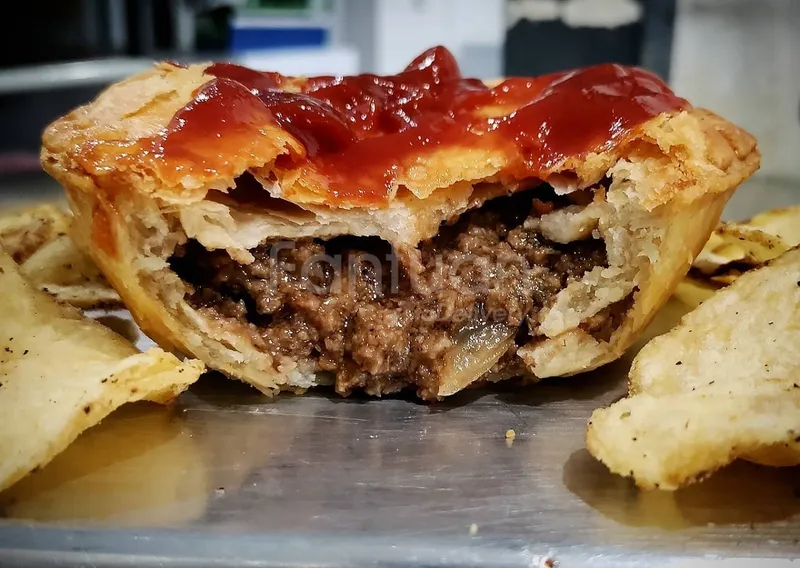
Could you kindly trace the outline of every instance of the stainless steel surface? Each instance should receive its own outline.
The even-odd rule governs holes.
[[[506,386],[463,393],[441,404],[425,405],[409,399],[341,399],[320,393],[267,399],[246,386],[213,375],[204,378],[169,409],[146,404],[128,405],[88,432],[49,465],[0,496],[0,565],[230,566],[544,566],[551,556],[561,566],[782,566],[800,555],[800,468],[771,469],[738,462],[703,483],[674,493],[640,492],[627,481],[611,475],[584,450],[583,433],[590,412],[624,394],[624,380],[633,350],[625,359],[594,373],[517,389]],[[638,344],[670,327],[684,311],[683,306],[672,301]],[[101,314],[105,323],[141,342],[146,342],[128,320]],[[775,205],[765,194],[761,194],[759,209]],[[737,565],[730,558],[760,558]],[[509,428],[517,433],[513,442],[504,436]]]

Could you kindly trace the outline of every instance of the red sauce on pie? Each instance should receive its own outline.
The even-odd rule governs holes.
[[[165,155],[187,157],[187,148],[209,169],[227,153],[246,146],[248,137],[259,136],[263,127],[275,123],[302,143],[306,154],[290,157],[290,166],[310,166],[328,178],[329,190],[334,198],[380,203],[399,174],[414,159],[423,159],[426,151],[451,145],[497,147],[516,153],[513,178],[537,177],[570,157],[608,148],[621,141],[636,126],[662,113],[687,108],[689,103],[673,94],[657,76],[641,69],[608,64],[530,79],[510,79],[491,89],[478,80],[463,78],[452,54],[442,47],[433,48],[418,56],[403,72],[393,76],[316,77],[294,80],[275,73],[264,73],[225,63],[211,65],[205,72],[216,77],[197,92],[195,99],[175,116],[162,145]],[[489,117],[479,111],[497,105],[497,116]]]
[[[227,157],[238,148],[244,148],[263,125],[274,122],[273,114],[255,97],[238,82],[228,79],[215,79],[202,87],[196,94],[193,100],[174,116],[164,139],[154,139],[153,150],[154,155],[167,157],[176,168],[196,167],[212,173],[227,164]]]

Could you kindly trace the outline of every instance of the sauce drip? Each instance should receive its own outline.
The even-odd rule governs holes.
[[[187,159],[187,149],[201,157],[205,168],[213,168],[215,155],[223,160],[226,149],[231,152],[248,145],[247,137],[257,137],[265,125],[276,124],[302,142],[306,154],[291,156],[288,164],[294,168],[309,165],[326,176],[333,197],[373,203],[383,201],[404,165],[436,148],[449,146],[499,148],[511,153],[513,167],[508,173],[517,179],[537,177],[569,157],[602,150],[622,141],[632,128],[661,113],[687,108],[689,103],[673,94],[657,76],[641,69],[608,64],[530,79],[512,78],[491,89],[476,79],[463,78],[452,54],[441,46],[422,53],[402,72],[393,76],[362,75],[347,77],[286,78],[276,73],[264,73],[227,63],[212,64],[205,72],[215,77],[198,92],[194,100],[175,116],[162,145],[165,157],[180,154]],[[219,144],[209,144],[209,138],[218,138]]]

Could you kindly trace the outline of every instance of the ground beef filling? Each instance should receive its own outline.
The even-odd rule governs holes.
[[[251,251],[256,261],[245,266],[234,261],[223,251],[209,251],[193,240],[180,248],[171,260],[172,268],[195,289],[189,300],[193,306],[216,318],[229,318],[245,325],[258,348],[277,356],[316,360],[318,370],[335,374],[337,391],[346,394],[359,387],[373,394],[389,393],[414,384],[421,397],[435,398],[445,357],[466,328],[482,325],[504,324],[519,345],[527,342],[539,314],[567,284],[597,266],[606,266],[604,242],[592,238],[564,245],[545,240],[536,230],[537,212],[560,205],[552,202],[544,204],[527,192],[509,197],[494,199],[441,230],[438,236],[413,251],[397,254],[388,243],[377,238],[340,237],[329,240],[268,241]],[[612,311],[605,311],[591,327],[605,336],[615,323]],[[509,350],[494,367],[516,364],[512,355],[517,345],[510,341]]]

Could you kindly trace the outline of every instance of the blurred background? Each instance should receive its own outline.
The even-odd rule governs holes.
[[[396,73],[428,46],[443,44],[454,53],[466,75],[488,78],[536,74],[603,62],[617,62],[647,67],[667,79],[674,90],[698,106],[706,106],[756,134],[764,155],[762,171],[735,197],[725,216],[742,217],[762,208],[800,202],[800,0],[58,0],[17,1],[7,15],[14,28],[0,37],[0,200],[24,201],[58,194],[58,187],[40,172],[37,158],[41,130],[52,120],[94,97],[105,85],[147,68],[155,59],[182,61],[230,60],[255,68],[290,74]]]

